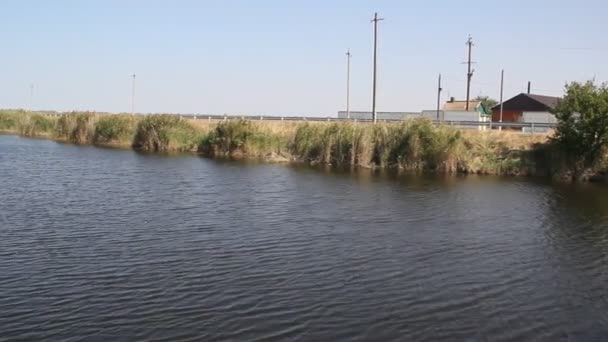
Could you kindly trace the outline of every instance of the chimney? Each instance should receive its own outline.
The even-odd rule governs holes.
[[[455,102],[455,98],[454,97],[450,97],[448,102],[451,103]]]
[[[531,92],[531,83],[532,82],[528,81],[527,92],[527,94],[530,94]]]

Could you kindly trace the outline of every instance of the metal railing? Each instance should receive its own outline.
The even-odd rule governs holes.
[[[242,120],[265,121],[300,121],[323,122],[352,122],[371,123],[372,119],[353,119],[330,117],[285,116],[263,116],[265,115],[255,116],[225,115],[198,115],[191,114],[187,115],[180,115],[180,117],[185,118],[203,120]],[[494,127],[511,128],[549,129],[557,127],[555,123],[514,122],[494,122],[464,121],[438,121],[434,120],[433,123],[438,124],[466,127],[481,127],[492,128]],[[399,122],[411,120],[411,118],[406,119],[378,119],[377,122]]]
[[[188,119],[215,121],[238,120],[265,121],[299,121],[322,122],[347,122],[372,123],[372,119],[366,119],[310,116],[274,116],[258,115],[254,116],[250,115],[238,115],[196,114],[168,114]],[[533,133],[535,129],[545,130],[554,128],[558,125],[554,123],[515,122],[495,122],[465,121],[431,120],[435,124],[439,124],[471,128],[504,128],[521,129],[530,128]],[[377,122],[402,122],[414,119],[416,117],[410,117],[406,119],[378,119]],[[59,116],[66,113],[46,113],[46,115]],[[110,113],[96,113],[103,115],[114,115]],[[162,115],[160,114],[144,114],[147,115]]]

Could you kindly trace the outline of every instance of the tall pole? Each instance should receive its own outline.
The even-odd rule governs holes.
[[[470,93],[470,89],[471,81],[473,74],[473,72],[471,68],[472,60],[471,62],[471,57],[473,42],[472,38],[469,34],[469,37],[466,43],[467,46],[468,44],[468,59],[467,66],[468,64],[467,79],[467,83],[466,104],[466,111],[469,111]]]
[[[350,50],[349,48],[346,54],[347,58],[347,68],[346,89],[346,110],[347,118],[350,119],[350,65],[352,54],[351,55]]]
[[[377,121],[376,104],[376,93],[377,71],[377,27],[378,21],[384,20],[382,18],[378,18],[378,13],[376,12],[372,21],[374,24],[373,57],[373,74],[372,97],[372,118],[374,123],[378,122]]]
[[[34,83],[30,84],[29,105],[29,111],[32,111],[33,109],[33,105],[34,87]]]
[[[531,94],[531,81],[528,81],[527,90],[527,94]]]
[[[135,111],[135,88],[136,74],[132,74],[132,85],[131,104],[131,114],[134,115]]]
[[[501,77],[500,96],[500,109],[499,122],[502,123],[503,121],[503,99],[504,81],[504,69],[502,69],[501,72]],[[501,128],[499,129],[502,129],[502,125]]]
[[[437,114],[436,112],[437,117],[437,121],[441,120],[440,119],[440,102],[442,89],[441,84],[441,74],[439,74],[438,81],[438,85],[437,104]]]

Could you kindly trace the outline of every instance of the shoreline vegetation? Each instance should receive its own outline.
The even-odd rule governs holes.
[[[98,114],[91,112],[73,112],[56,115],[18,110],[0,110],[0,133],[18,134],[22,136],[51,139],[63,142],[133,149],[152,152],[190,152],[213,158],[257,159],[272,162],[289,162],[370,168],[394,168],[408,171],[550,177],[557,180],[577,180],[606,181],[607,163],[603,162],[581,173],[572,168],[560,147],[547,135],[490,130],[484,131],[460,129],[445,125],[436,125],[425,119],[416,119],[400,123],[298,122],[230,120],[216,121],[185,119],[175,115]]]

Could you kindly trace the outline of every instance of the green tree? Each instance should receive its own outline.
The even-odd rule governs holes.
[[[559,146],[561,151],[565,152],[568,161],[576,176],[582,171],[594,167],[604,157],[608,146],[608,88],[606,84],[596,85],[592,80],[584,83],[573,82],[566,85],[566,94],[553,111],[558,121],[558,125],[553,139]]]
[[[491,108],[498,104],[498,101],[488,96],[478,96],[473,100],[477,101],[481,101],[485,108],[489,111],[491,111]]]

